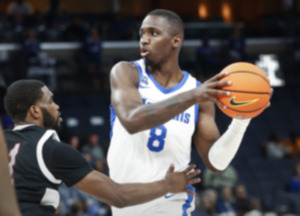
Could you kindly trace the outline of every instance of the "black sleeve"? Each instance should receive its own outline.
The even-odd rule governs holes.
[[[81,153],[76,150],[68,145],[51,139],[49,139],[45,144],[43,148],[43,155],[46,166],[55,178],[60,179],[69,186],[71,186],[75,184],[85,177],[88,173],[92,171],[92,168],[88,164],[81,154]]]

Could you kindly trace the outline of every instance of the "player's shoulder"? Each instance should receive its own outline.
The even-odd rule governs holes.
[[[39,137],[45,133],[46,129],[35,125],[19,125],[21,126],[17,126],[12,130],[5,130],[4,133],[6,137],[12,137],[24,135],[27,137]]]
[[[64,142],[51,138],[50,138],[45,142],[44,149],[48,149],[50,151],[57,151],[61,152],[68,153],[76,152],[76,150],[72,147]],[[47,153],[47,150],[46,151]]]
[[[112,83],[116,83],[122,80],[122,83],[132,83],[136,86],[138,85],[139,77],[139,70],[136,65],[132,62],[126,61],[122,61],[113,66],[113,67],[110,74],[110,79]]]
[[[47,137],[47,139],[45,141],[43,148],[44,153],[48,153],[47,154],[51,152],[56,154],[61,155],[62,158],[64,154],[69,154],[74,155],[74,154],[76,155],[77,150],[76,150],[72,147],[64,142],[56,138],[54,134],[53,136]]]
[[[137,72],[138,70],[134,63],[129,61],[121,61],[117,63],[113,66],[113,67],[111,71],[111,73],[120,73],[124,72],[127,73],[129,71],[135,71]]]

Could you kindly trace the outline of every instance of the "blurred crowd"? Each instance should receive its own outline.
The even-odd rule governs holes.
[[[33,9],[32,6],[23,0],[14,0],[8,5],[6,14],[3,15],[0,20],[1,22],[0,28],[5,31],[1,33],[0,42],[17,42],[23,39],[26,30],[30,28],[35,29],[40,40],[43,41],[82,41],[89,33],[91,26],[97,26],[101,34],[101,36],[105,41],[108,37],[111,40],[131,40],[133,36],[134,21],[125,16],[121,13],[107,14],[70,14],[67,8],[57,0],[53,0],[49,1],[49,5],[45,11],[41,11],[37,9]]]
[[[19,45],[16,53],[9,53],[4,49],[0,50],[0,65],[3,69],[2,75],[8,83],[18,79],[27,77],[43,79],[53,90],[59,89],[57,85],[57,80],[65,79],[82,81],[81,87],[90,88],[94,91],[109,90],[108,81],[109,65],[103,63],[103,41],[138,41],[138,29],[141,21],[139,17],[130,17],[121,13],[91,14],[71,14],[65,6],[58,0],[51,0],[45,11],[40,11],[34,8],[24,0],[13,0],[8,5],[6,11],[0,18],[0,44],[14,43]],[[300,66],[299,53],[300,49],[298,31],[299,27],[295,26],[294,31],[277,31],[283,33],[266,32],[270,23],[275,24],[292,19],[297,20],[298,16],[293,13],[283,20],[283,15],[279,14],[275,19],[272,15],[261,19],[266,20],[264,30],[257,29],[255,34],[244,22],[233,23],[224,28],[209,30],[204,28],[200,29],[187,28],[185,38],[199,41],[200,45],[195,48],[193,57],[182,55],[181,60],[182,67],[196,76],[199,80],[203,81],[219,71],[225,66],[232,62],[241,61],[255,62],[260,58],[256,55],[247,53],[247,40],[251,37],[275,37],[288,37],[292,40],[278,56],[279,60],[283,66],[276,72],[278,76],[283,76],[282,70],[286,72],[285,77],[288,83],[299,84],[300,76],[297,70]],[[42,49],[41,45],[46,42],[74,42],[80,44],[74,55],[72,64],[61,59],[51,56]],[[67,72],[65,77],[58,78],[55,71],[59,68],[66,68],[72,73]],[[183,17],[183,20],[191,23],[204,22],[198,18]],[[222,40],[222,46],[216,46],[211,43],[215,39]],[[223,20],[219,18],[218,22],[225,24]],[[119,60],[117,55],[114,61]],[[208,20],[207,25],[211,25]]]
[[[262,197],[251,192],[239,177],[239,174],[233,166],[230,166],[220,174],[215,174],[206,169],[204,171],[202,178],[202,186],[196,195],[196,209],[192,215],[195,216],[221,216],[225,215],[234,216],[259,216],[268,215],[272,216],[283,215],[298,215],[300,211],[299,201],[300,197],[300,163],[299,158],[293,164],[293,174],[289,177],[289,181],[281,188],[277,188],[278,192],[273,193],[279,195],[272,200],[277,200],[272,205],[268,205]]]
[[[44,42],[75,42],[80,44],[77,55],[74,60],[78,62],[77,67],[86,72],[79,75],[78,79],[88,86],[92,83],[92,89],[96,91],[101,91],[107,89],[107,72],[105,73],[102,66],[102,40],[133,40],[134,22],[120,13],[110,14],[99,14],[95,15],[87,14],[70,14],[65,6],[61,4],[59,0],[50,0],[48,8],[44,11],[34,10],[26,1],[20,0],[15,0],[10,3],[7,8],[7,13],[0,17],[0,43],[4,44],[11,43],[17,44],[19,48],[17,52],[10,57],[5,50],[0,50],[0,65],[9,72],[1,73],[9,83],[17,79],[24,78],[37,78],[41,79],[50,86],[53,91],[56,87],[55,78],[55,69],[60,66],[65,66],[60,60],[50,56],[42,50],[41,45]],[[13,69],[6,69],[9,67]]]
[[[291,158],[294,159],[300,158],[300,138],[299,134],[296,133],[298,132],[291,132],[288,137],[284,138],[281,138],[279,134],[274,132],[270,134],[269,139],[264,142],[263,145],[263,150],[266,157],[273,159]]]

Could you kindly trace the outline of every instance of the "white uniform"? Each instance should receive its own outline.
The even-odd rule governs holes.
[[[111,107],[111,122],[112,128],[111,141],[107,158],[111,178],[118,183],[124,183],[143,182],[145,183],[163,179],[171,163],[175,164],[175,171],[181,171],[185,169],[190,162],[192,136],[194,132],[198,116],[198,104],[192,106],[177,116],[160,126],[133,134],[129,134],[121,124],[113,109]],[[185,215],[193,209],[193,197],[185,193],[180,193],[173,196],[169,194],[153,201],[131,207],[119,209],[113,208],[113,216],[142,215],[179,215]],[[152,75],[147,70],[143,59],[134,62],[139,71],[139,91],[145,104],[158,102],[178,94],[194,88],[201,84],[188,73],[184,71],[184,76],[179,84],[169,89],[166,89],[156,82]],[[175,213],[170,214],[171,210]]]

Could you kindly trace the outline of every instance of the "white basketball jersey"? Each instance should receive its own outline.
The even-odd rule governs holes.
[[[165,174],[172,162],[175,166],[175,171],[183,171],[188,165],[190,161],[192,137],[194,132],[198,116],[198,104],[192,106],[177,116],[160,126],[133,134],[129,134],[121,124],[112,107],[111,110],[111,123],[112,127],[111,136],[111,141],[107,157],[108,161],[110,176],[115,181],[120,183],[135,182],[150,182],[164,178]],[[184,77],[177,86],[167,89],[158,84],[146,67],[143,59],[134,62],[139,71],[139,91],[144,103],[149,104],[161,101],[194,88],[200,85],[198,81],[188,73],[184,71]]]

